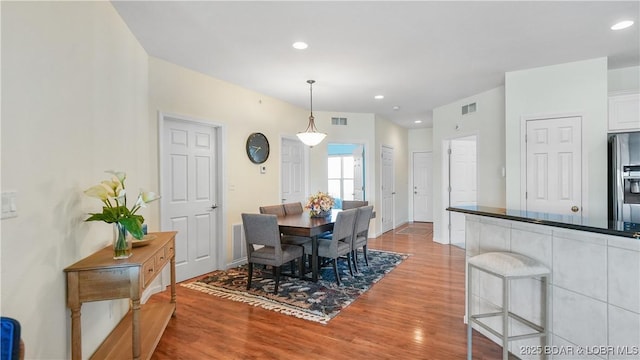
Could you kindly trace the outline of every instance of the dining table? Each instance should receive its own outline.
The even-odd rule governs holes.
[[[319,270],[318,247],[318,240],[319,236],[331,230],[332,232],[338,213],[343,210],[337,209],[332,209],[331,214],[324,217],[311,217],[309,211],[305,211],[299,214],[288,214],[284,216],[278,216],[278,223],[280,232],[284,235],[289,235],[307,237],[311,238],[312,246],[312,258],[311,263],[312,281],[317,283]]]

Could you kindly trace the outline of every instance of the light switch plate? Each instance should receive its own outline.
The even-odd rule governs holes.
[[[2,210],[1,215],[1,219],[17,217],[17,207],[16,203],[17,191],[9,191],[7,192],[2,192],[1,206]]]

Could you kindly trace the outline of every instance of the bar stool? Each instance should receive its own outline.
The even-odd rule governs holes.
[[[547,284],[550,271],[546,266],[531,258],[518,254],[506,252],[488,252],[469,258],[468,262],[467,283],[467,311],[468,317],[467,338],[467,359],[472,360],[472,324],[476,323],[494,335],[502,339],[503,355],[503,360],[508,360],[508,347],[509,341],[538,337],[544,338],[545,345],[548,339],[547,313],[549,305],[549,300],[547,294]],[[541,324],[538,325],[514,313],[509,310],[509,296],[510,280],[535,277],[540,277],[542,285]],[[503,297],[502,309],[496,312],[472,314],[472,269],[476,269],[492,275],[502,279]],[[536,332],[509,337],[509,317],[525,325]],[[485,324],[479,319],[498,316],[502,317],[502,334]]]

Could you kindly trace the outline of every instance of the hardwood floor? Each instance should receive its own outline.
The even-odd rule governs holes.
[[[156,360],[173,359],[437,359],[466,359],[466,326],[463,322],[464,310],[464,249],[431,242],[431,223],[413,223],[389,232],[369,242],[369,248],[408,253],[412,255],[326,325],[319,324],[177,286],[177,316],[171,320],[152,358]],[[501,359],[501,347],[474,332],[474,359]],[[168,301],[169,293],[165,291],[152,297],[149,302]]]

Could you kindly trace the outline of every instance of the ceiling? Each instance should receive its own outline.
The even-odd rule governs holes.
[[[607,1],[586,2],[566,1],[536,2],[513,2],[359,1],[313,2],[291,1],[277,2],[217,1],[115,1],[113,5],[145,49],[151,55],[307,109],[309,105],[308,79],[314,79],[313,98],[314,111],[373,113],[408,128],[432,127],[432,109],[460,99],[503,85],[505,72],[607,56],[610,69],[638,65],[640,61],[640,1],[613,2]],[[609,26],[623,19],[632,19],[636,24],[624,30],[612,31]],[[292,45],[297,40],[310,44],[306,50],[295,50]],[[374,99],[375,95],[385,95],[383,100]]]

